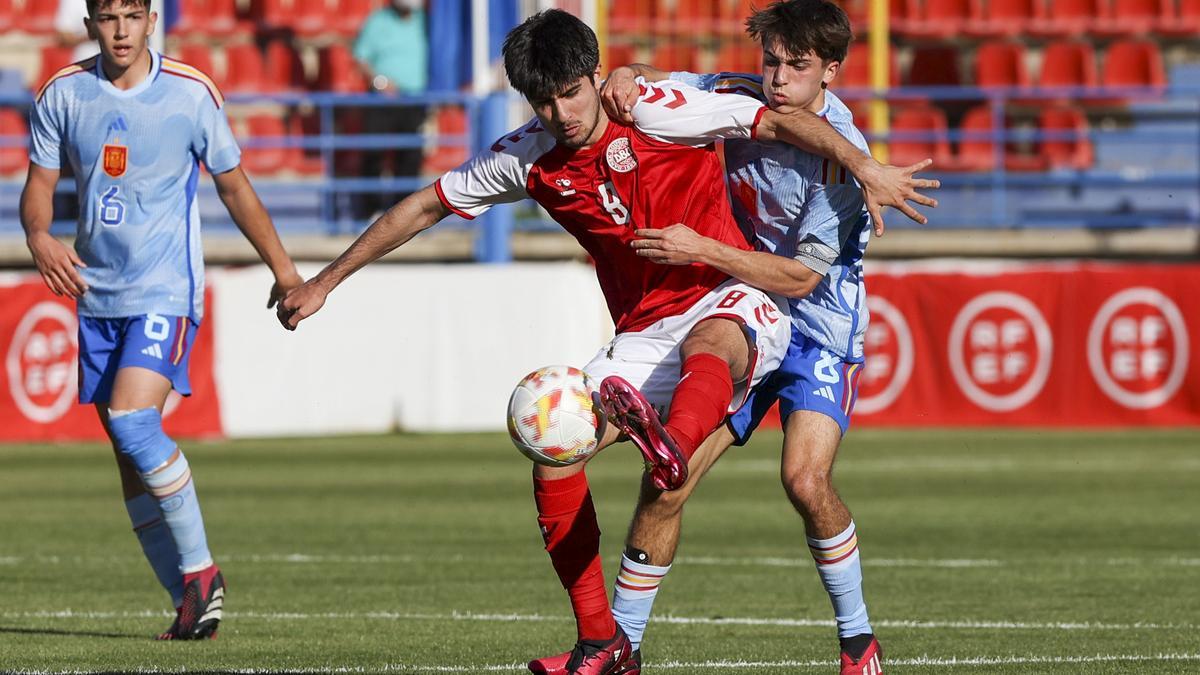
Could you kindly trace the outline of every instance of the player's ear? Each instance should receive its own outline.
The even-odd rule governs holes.
[[[99,39],[99,36],[90,17],[91,16],[83,18],[85,29],[89,39],[94,41]]]
[[[151,11],[148,16],[149,19],[148,24],[148,28],[147,35],[153,35],[155,31],[158,18],[158,12]]]
[[[823,74],[822,85],[823,89],[827,88],[837,76],[840,71],[841,62],[834,60],[827,63]]]

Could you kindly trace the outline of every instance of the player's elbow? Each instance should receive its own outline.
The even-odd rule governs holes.
[[[821,280],[822,276],[811,270],[806,268],[803,270],[790,271],[780,292],[790,298],[799,299],[806,297],[814,290]]]

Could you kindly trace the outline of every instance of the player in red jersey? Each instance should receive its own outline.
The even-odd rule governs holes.
[[[699,233],[745,251],[750,246],[732,219],[713,142],[720,138],[757,138],[789,142],[840,161],[866,185],[873,209],[892,204],[919,218],[904,200],[928,201],[914,191],[928,183],[911,178],[915,168],[881,167],[813,114],[779,115],[753,99],[709,93],[677,84],[646,85],[633,110],[634,126],[611,122],[600,107],[598,46],[593,31],[568,13],[552,9],[535,15],[510,33],[503,48],[509,81],[530,103],[537,117],[436,182],[395,205],[327,268],[280,303],[280,321],[291,330],[322,307],[329,292],[355,271],[452,213],[471,219],[497,204],[532,197],[591,254],[618,334],[584,370],[594,377],[618,376],[628,380],[656,406],[671,407],[672,421],[689,430],[698,443],[740,404],[749,388],[780,361],[790,338],[787,317],[770,297],[705,265],[666,267],[637,256],[631,245],[635,230],[686,222]],[[569,594],[577,621],[578,643],[570,652],[530,663],[532,672],[579,675],[638,674],[629,643],[612,618],[599,558],[599,529],[583,466],[534,467],[534,495],[544,539],[555,570]],[[671,488],[687,477],[683,458],[655,454],[641,447],[656,479]],[[609,424],[602,432],[601,447],[617,440],[618,430]]]

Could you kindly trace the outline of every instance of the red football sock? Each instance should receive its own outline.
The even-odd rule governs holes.
[[[599,551],[600,531],[585,472],[581,472],[570,477],[554,480],[545,480],[534,476],[534,496],[538,511],[538,521],[553,565],[563,586],[568,592],[576,619],[579,639],[604,640],[611,638],[616,633],[616,624],[609,604]]]
[[[729,367],[725,360],[710,353],[702,353],[688,357],[684,362],[681,374],[681,379],[674,392],[668,421],[665,428],[682,453],[689,459],[706,437],[719,425],[726,415],[733,395],[733,385]]]

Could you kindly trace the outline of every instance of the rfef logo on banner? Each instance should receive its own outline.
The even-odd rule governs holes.
[[[63,416],[74,404],[78,386],[76,365],[78,353],[76,316],[69,308],[54,302],[41,302],[31,307],[21,319],[13,335],[6,359],[6,367],[11,395],[21,413],[31,421],[44,424],[54,422]]]
[[[854,411],[859,414],[869,414],[885,410],[897,399],[908,383],[914,367],[915,351],[910,328],[903,314],[890,302],[876,295],[868,296],[867,304],[870,314],[870,323],[865,334],[865,351],[866,357]]]
[[[1172,300],[1155,288],[1137,287],[1118,292],[1108,299],[1097,312],[1088,333],[1087,353],[1089,369],[1101,390],[1113,401],[1125,407],[1137,410],[1154,408],[1166,403],[1177,391],[1185,379],[1189,356],[1189,337],[1182,313]]]
[[[975,404],[987,410],[1001,412],[1016,410],[1030,403],[1042,390],[1048,377],[1052,360],[1053,342],[1051,331],[1044,317],[1034,304],[1022,296],[1007,291],[985,292],[967,303],[955,318],[950,332],[948,349],[952,375],[963,393]]]

